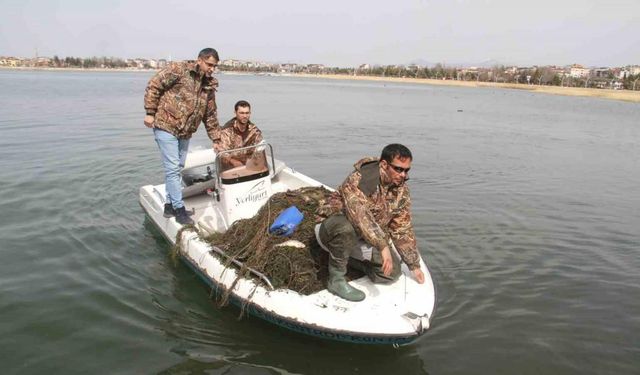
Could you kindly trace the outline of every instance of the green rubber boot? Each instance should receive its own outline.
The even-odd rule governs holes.
[[[329,276],[327,286],[327,290],[333,294],[338,296],[346,300],[350,301],[357,302],[361,301],[365,299],[365,293],[353,287],[348,284],[345,278],[345,272],[334,266],[333,267],[330,263],[329,268]]]

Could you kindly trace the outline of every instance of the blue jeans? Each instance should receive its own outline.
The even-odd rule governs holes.
[[[174,209],[177,209],[184,206],[182,195],[181,171],[184,166],[188,150],[189,139],[180,139],[169,133],[163,130],[153,128],[154,136],[160,150],[163,165],[165,172],[166,203],[171,203]]]

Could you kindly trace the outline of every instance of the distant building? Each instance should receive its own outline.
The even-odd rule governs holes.
[[[48,67],[52,65],[52,59],[47,57],[39,57],[35,59],[34,65],[37,67]]]
[[[132,67],[140,69],[144,69],[148,67],[149,67],[149,62],[147,59],[137,58],[132,60]]]
[[[619,69],[616,75],[619,79],[623,80],[633,75],[635,75],[633,72],[632,67],[624,67],[626,68]],[[636,73],[636,74],[640,73],[640,71]]]
[[[579,78],[588,77],[590,74],[591,70],[582,66],[583,65],[575,64],[571,66],[569,75],[574,78]]]
[[[306,67],[307,72],[312,73],[319,73],[323,71],[324,71],[325,67],[323,64],[308,64]]]
[[[463,68],[458,72],[459,77],[461,75],[468,75],[466,74],[474,75],[478,76],[479,72],[479,71],[478,67],[472,66],[473,67]]]
[[[228,59],[221,61],[221,65],[233,67],[239,67],[243,65],[243,62],[239,60]]]
[[[0,66],[15,67],[22,65],[22,59],[17,58],[13,57],[0,57]]]
[[[292,63],[289,63],[285,64],[280,64],[278,68],[278,72],[283,73],[289,73],[297,71],[298,67],[298,64]]]
[[[567,67],[555,66],[549,66],[550,70],[555,74],[559,76],[565,76],[569,75],[570,69],[566,68]]]
[[[512,67],[506,68],[506,71],[505,69],[504,73],[509,74],[516,74],[518,71],[518,67],[514,66]]]
[[[591,75],[596,78],[608,78],[612,73],[611,69],[606,67],[599,67],[601,68],[596,68],[591,71]]]

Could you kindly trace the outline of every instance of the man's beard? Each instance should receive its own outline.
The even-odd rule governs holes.
[[[408,179],[409,178],[404,178],[400,180],[400,182],[396,184],[396,183],[393,184],[394,186],[399,187],[403,186]]]

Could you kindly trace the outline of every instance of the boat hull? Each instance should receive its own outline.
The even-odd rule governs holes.
[[[429,327],[435,307],[435,290],[429,270],[424,262],[420,263],[426,279],[425,284],[419,284],[413,279],[409,270],[403,265],[400,279],[388,285],[374,284],[366,277],[350,281],[351,285],[365,292],[367,298],[361,302],[348,302],[324,290],[308,295],[302,295],[294,291],[285,289],[273,290],[266,279],[238,277],[235,267],[227,267],[223,252],[200,239],[199,235],[193,230],[186,230],[181,233],[178,245],[180,258],[217,295],[228,294],[229,302],[237,306],[250,315],[294,332],[321,338],[352,343],[386,345],[405,345],[420,337]],[[140,203],[146,214],[169,242],[175,245],[178,232],[182,227],[172,218],[163,218],[164,192],[162,185],[148,185],[140,188]],[[284,166],[272,179],[273,193],[309,186],[323,186],[317,181]],[[194,220],[198,223],[216,221],[209,216],[216,215],[215,200],[203,194],[185,199],[186,208],[195,211]]]

